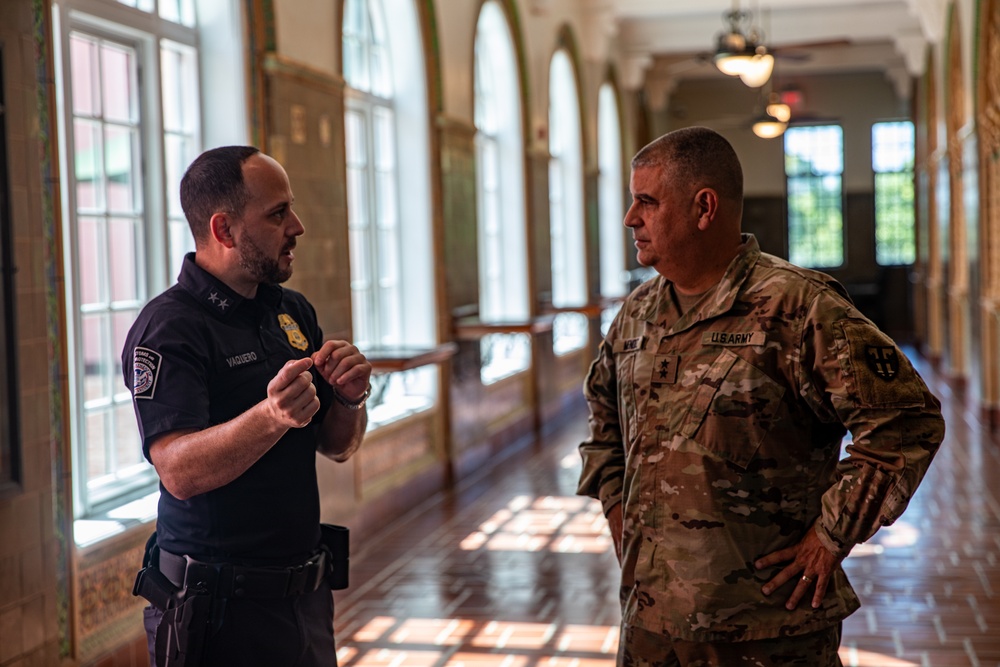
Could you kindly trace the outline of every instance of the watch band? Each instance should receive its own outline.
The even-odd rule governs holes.
[[[336,387],[333,388],[333,394],[336,400],[342,405],[351,410],[361,410],[364,406],[371,393],[371,384],[369,383],[363,395],[356,401],[351,401],[346,398],[337,391]]]

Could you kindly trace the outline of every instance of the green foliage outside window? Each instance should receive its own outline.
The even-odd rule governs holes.
[[[876,123],[872,129],[873,162],[875,179],[876,262],[881,265],[907,265],[915,262],[915,226],[913,173],[914,153],[914,137],[913,124],[909,121]]]
[[[789,260],[798,265],[813,268],[837,267],[843,264],[844,253],[842,195],[842,172],[843,168],[842,131],[839,126],[792,127],[785,133],[785,165],[787,185]]]

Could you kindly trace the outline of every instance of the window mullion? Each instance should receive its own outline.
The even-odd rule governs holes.
[[[379,303],[382,269],[378,251],[379,229],[378,219],[380,214],[379,201],[377,194],[377,165],[375,134],[374,104],[370,98],[365,103],[365,139],[368,158],[366,169],[366,177],[367,183],[366,194],[368,198],[367,209],[369,216],[366,226],[366,233],[368,237],[368,260],[371,271],[368,280],[367,304],[369,309],[371,330],[370,332],[371,342],[377,346],[383,343],[384,328]]]

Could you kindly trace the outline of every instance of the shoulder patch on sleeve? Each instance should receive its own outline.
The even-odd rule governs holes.
[[[133,381],[133,399],[153,399],[158,376],[162,361],[162,355],[150,349],[142,347],[135,347],[133,357],[134,374]]]
[[[922,405],[924,401],[924,384],[907,359],[890,338],[870,323],[862,320],[843,320],[841,324],[847,343],[845,367],[853,378],[857,403],[865,407],[902,408]]]

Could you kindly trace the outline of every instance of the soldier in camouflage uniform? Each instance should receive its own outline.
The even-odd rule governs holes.
[[[640,263],[660,273],[628,296],[591,366],[584,390],[591,410],[589,439],[580,446],[584,466],[578,492],[601,500],[622,566],[623,622],[618,664],[698,667],[752,665],[837,666],[841,621],[860,606],[840,564],[852,548],[901,516],[945,434],[940,405],[894,342],[853,306],[844,289],[830,277],[761,252],[753,236],[741,234],[742,172],[737,156],[725,138],[703,127],[668,133],[639,152],[632,164],[632,204],[623,223],[632,230]],[[841,441],[849,430],[853,437],[841,461]]]

